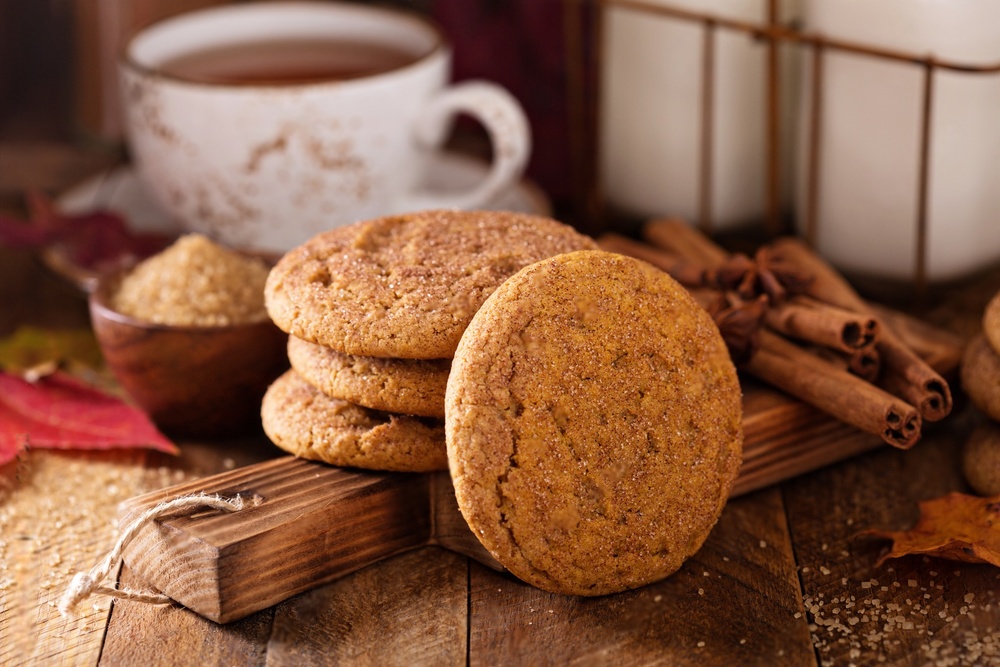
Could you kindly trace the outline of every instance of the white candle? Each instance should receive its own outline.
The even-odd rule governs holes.
[[[829,50],[825,55],[817,225],[817,248],[847,274],[910,281],[916,274],[919,161],[924,72],[923,67]],[[936,282],[959,277],[1000,259],[1000,93],[1000,76],[935,70],[930,152],[926,278]],[[833,38],[975,65],[1000,63],[1000,3],[978,0],[805,0],[805,29]],[[804,88],[803,126],[808,120],[808,82]],[[800,168],[799,191],[804,195],[807,172]],[[799,197],[799,222],[804,222],[804,196]]]
[[[610,206],[641,216],[675,215],[696,222],[700,214],[702,53],[705,31],[703,24],[620,7],[609,7],[605,14],[600,107],[600,179]],[[766,46],[746,32],[716,28],[712,167],[711,220],[716,231],[758,221],[763,218],[766,169]],[[766,26],[768,13],[766,0],[652,0],[653,3]],[[790,56],[798,55],[794,48],[784,50],[782,62],[784,126],[790,129],[794,124],[794,73]],[[782,144],[783,163],[787,168],[792,155],[791,132],[785,132]],[[781,2],[785,20],[797,10],[797,0]],[[791,188],[782,185],[783,194],[788,200]]]

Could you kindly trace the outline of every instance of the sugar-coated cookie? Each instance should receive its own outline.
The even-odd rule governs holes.
[[[991,497],[1000,494],[1000,425],[992,421],[987,421],[977,426],[969,437],[963,449],[962,464],[963,473],[970,486],[979,495]]]
[[[543,589],[564,594],[599,595],[637,587],[670,575],[701,546],[720,515],[740,466],[742,446],[741,393],[737,375],[718,330],[709,316],[676,281],[651,265],[622,255],[585,250],[541,261],[518,272],[487,299],[460,340],[447,386],[445,419],[449,462],[460,510],[483,545],[518,578]]]
[[[349,355],[289,335],[287,351],[292,368],[306,381],[328,395],[372,409],[403,414],[444,418],[444,396],[451,360],[395,359]]]
[[[982,330],[987,340],[994,351],[1000,354],[1000,291],[992,297],[985,307],[982,319]]]
[[[386,217],[341,227],[319,235],[287,253],[270,272],[265,289],[266,308],[274,323],[291,335],[353,355],[421,359],[451,358],[464,329],[482,303],[505,279],[533,261],[570,251],[597,247],[594,241],[568,226],[548,218],[508,212],[440,210]]]
[[[275,445],[301,458],[322,461],[333,465],[387,471],[420,472],[447,469],[443,424],[439,421],[374,411],[327,396],[299,377],[293,370],[289,370],[271,385],[264,397],[261,410],[264,431]]]
[[[1000,421],[1000,357],[983,333],[974,337],[968,344],[963,355],[960,372],[962,386],[974,405],[993,420]]]

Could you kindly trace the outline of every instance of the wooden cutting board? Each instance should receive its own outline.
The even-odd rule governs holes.
[[[383,473],[343,469],[287,456],[139,496],[123,503],[119,516],[123,527],[157,504],[185,495],[204,493],[252,500],[246,508],[234,513],[207,511],[164,518],[145,524],[124,554],[125,563],[147,583],[202,616],[221,623],[232,621],[390,556],[426,545],[438,545],[467,555],[495,569],[504,569],[480,544],[459,513],[448,473],[422,474]],[[744,378],[744,461],[732,495],[741,495],[883,445],[881,438],[860,432],[780,392]],[[963,342],[954,336],[897,313],[886,311],[881,314],[919,354],[944,375],[954,371],[960,362]]]

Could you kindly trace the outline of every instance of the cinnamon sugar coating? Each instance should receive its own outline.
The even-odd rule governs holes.
[[[443,419],[445,390],[451,363],[451,359],[396,359],[348,355],[289,335],[287,351],[292,368],[305,380],[329,396],[342,399],[371,409]]]
[[[264,291],[268,313],[279,327],[294,336],[353,355],[421,359],[450,359],[467,324],[483,302],[504,280],[532,262],[568,251],[597,247],[594,241],[568,226],[547,218],[507,212],[440,210],[386,217],[341,227],[319,235],[287,253],[271,271]]]
[[[522,269],[488,298],[467,329],[455,354],[446,394],[446,429],[449,464],[461,512],[483,545],[516,576],[542,589],[565,594],[598,595],[634,588],[666,577],[698,550],[719,517],[739,468],[742,448],[741,392],[736,372],[718,330],[706,312],[670,276],[639,260],[601,251],[583,251],[552,258]]]
[[[443,425],[440,421],[374,411],[338,399],[330,398],[300,378],[293,370],[289,370],[272,384],[265,395],[261,406],[262,422],[265,432],[274,444],[297,457],[325,462],[333,465],[386,471],[421,472],[446,469],[447,465]]]

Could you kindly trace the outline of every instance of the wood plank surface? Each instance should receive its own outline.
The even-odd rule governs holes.
[[[140,665],[148,667],[165,667],[193,665],[265,665],[268,640],[271,634],[274,610],[268,609],[229,624],[221,625],[209,621],[180,606],[172,605],[154,605],[138,602],[118,600],[115,604],[100,660],[101,665]],[[126,569],[121,579],[123,585],[142,589],[147,582]]]
[[[960,473],[959,457],[966,432],[976,417],[969,410],[952,421],[949,430],[937,429],[911,454],[888,449],[787,483],[783,488],[804,594],[804,605],[820,664],[979,665],[1000,665],[1000,571],[994,567],[916,556],[890,560],[878,568],[874,565],[888,542],[859,535],[865,529],[903,530],[912,526],[918,518],[917,503],[957,490],[967,492]]]
[[[267,664],[271,667],[298,667],[302,665],[463,665],[466,659],[468,558],[434,546],[405,554],[362,570],[346,578],[297,597],[276,607],[273,631],[268,646]]]
[[[538,665],[609,664],[627,655],[630,664],[711,665],[814,665],[806,622],[794,617],[799,608],[799,586],[780,493],[767,490],[731,502],[702,549],[670,578],[635,591],[597,598],[568,597],[546,593],[473,563],[470,586],[470,665],[527,664]]]
[[[87,570],[105,553],[116,535],[114,520],[117,504],[142,489],[141,452],[116,452],[83,455],[34,451],[21,459],[12,481],[4,476],[0,492],[0,664],[42,664],[51,665],[94,664],[100,653],[111,604],[107,599],[91,599],[73,618],[62,618],[55,606],[76,571]]]

